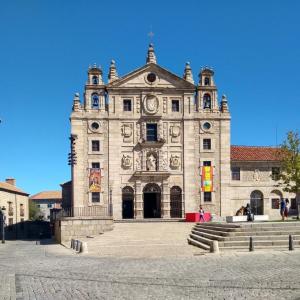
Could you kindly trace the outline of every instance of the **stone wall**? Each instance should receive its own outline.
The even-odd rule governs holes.
[[[60,220],[55,221],[55,240],[60,243],[65,243],[69,242],[73,238],[77,238],[98,235],[106,231],[109,231],[113,229],[113,219],[110,217],[103,217],[99,218],[93,217],[67,217],[69,218],[64,218]]]

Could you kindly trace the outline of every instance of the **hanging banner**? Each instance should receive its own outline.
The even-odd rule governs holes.
[[[212,192],[213,190],[213,167],[211,166],[203,166],[202,169],[202,185],[201,183],[202,191],[205,192]]]
[[[90,169],[89,178],[89,191],[92,192],[101,192],[101,170],[98,168],[92,168]]]

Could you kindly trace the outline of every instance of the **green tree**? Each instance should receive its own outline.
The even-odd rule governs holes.
[[[296,194],[297,198],[300,196],[300,138],[298,132],[289,131],[286,138],[280,148],[280,152],[279,154],[282,159],[282,162],[279,174],[277,179],[278,185],[282,187],[284,191]],[[297,217],[299,220],[299,199],[297,199]]]
[[[40,208],[32,201],[30,201],[29,204],[29,219],[33,221],[36,220],[40,220],[41,212]]]

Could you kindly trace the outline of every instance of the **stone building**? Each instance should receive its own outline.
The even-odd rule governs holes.
[[[29,219],[29,215],[28,198],[29,194],[25,192],[16,186],[16,180],[12,178],[8,178],[5,182],[0,182],[0,209],[5,208],[5,210],[1,210],[5,213],[5,220],[7,235],[9,237],[13,237],[15,238],[21,235],[24,230],[24,222]]]
[[[231,117],[226,96],[219,98],[213,70],[206,67],[201,69],[197,81],[194,81],[190,63],[186,64],[181,78],[157,64],[153,44],[149,44],[145,65],[121,77],[118,76],[116,64],[113,60],[109,69],[108,82],[104,83],[101,67],[93,66],[89,70],[82,103],[79,94],[75,94],[71,119],[73,207],[89,207],[98,206],[106,208],[112,204],[114,219],[131,218],[182,218],[186,212],[198,211],[199,204],[203,205],[204,209],[214,214],[224,216],[234,214],[239,207],[250,201],[251,197],[257,199],[261,196],[263,203],[258,213],[270,213],[273,197],[281,196],[292,197],[275,188],[271,176],[273,168],[280,166],[278,161],[262,157],[253,161],[238,154],[245,151],[246,147],[230,147],[230,127]],[[258,206],[259,200],[252,200],[250,204]],[[272,148],[263,148],[265,152],[273,152]],[[235,177],[238,169],[240,173],[240,181]]]
[[[44,220],[50,220],[51,210],[55,209],[59,209],[61,208],[62,198],[62,192],[60,191],[43,191],[31,196],[30,196],[29,200],[33,203],[35,203],[38,208],[39,208],[41,216]]]

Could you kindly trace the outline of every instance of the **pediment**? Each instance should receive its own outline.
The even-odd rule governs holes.
[[[191,83],[163,68],[156,64],[150,63],[110,83],[107,87],[110,88],[160,88],[191,89],[195,89],[195,86]],[[154,73],[156,76],[156,80],[152,83],[147,80],[148,73]]]

